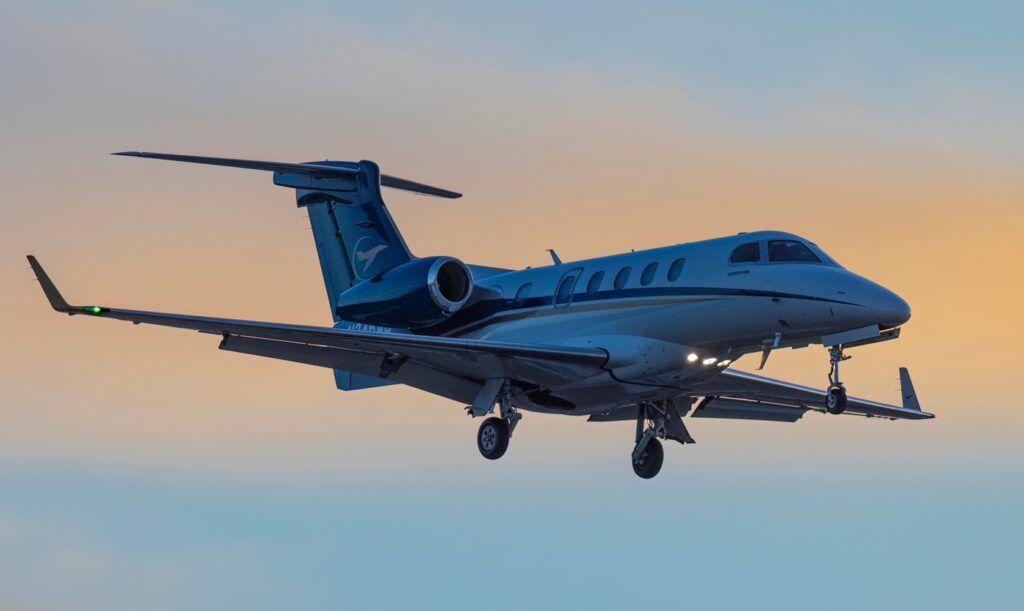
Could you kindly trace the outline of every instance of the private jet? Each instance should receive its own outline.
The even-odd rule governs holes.
[[[815,243],[789,232],[761,231],[564,263],[552,249],[550,265],[515,270],[466,263],[452,256],[416,257],[411,253],[383,201],[381,187],[444,198],[460,198],[459,193],[382,173],[373,161],[287,163],[143,152],[124,152],[119,155],[273,172],[273,184],[295,190],[297,206],[306,209],[333,319],[331,326],[312,326],[132,310],[100,305],[69,305],[33,255],[27,258],[51,306],[58,312],[194,330],[220,336],[219,349],[332,369],[337,387],[345,392],[400,383],[459,402],[473,418],[483,418],[477,433],[478,451],[488,460],[503,457],[524,411],[587,417],[592,422],[628,421],[636,424],[631,464],[638,477],[651,478],[659,473],[665,456],[661,439],[694,444],[683,417],[795,422],[808,412],[855,415],[871,418],[917,420],[934,418],[922,410],[906,367],[899,369],[902,403],[894,405],[848,396],[839,369],[851,348],[896,339],[911,315],[909,305],[895,293],[844,268]],[[759,355],[760,370],[775,349],[824,346],[830,366],[826,384],[817,389],[738,370],[731,366],[743,355]]]

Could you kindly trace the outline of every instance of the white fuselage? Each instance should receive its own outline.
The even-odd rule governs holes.
[[[552,390],[577,407],[534,405],[523,396],[517,401],[527,409],[591,414],[639,398],[674,395],[717,374],[725,363],[768,346],[789,347],[820,343],[823,335],[876,324],[883,328],[896,327],[910,318],[909,306],[894,293],[841,267],[813,244],[790,233],[765,231],[498,274],[476,279],[482,299],[446,323],[442,334],[470,338],[547,344],[596,346],[609,351],[609,371],[569,387]],[[793,241],[804,245],[800,260],[791,260]],[[749,245],[745,257],[735,255],[739,247]],[[631,364],[617,369],[616,362]]]

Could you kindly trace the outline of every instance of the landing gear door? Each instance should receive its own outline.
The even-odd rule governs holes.
[[[582,271],[582,268],[576,268],[566,273],[559,281],[556,288],[553,300],[554,307],[565,307],[571,303],[576,283]]]

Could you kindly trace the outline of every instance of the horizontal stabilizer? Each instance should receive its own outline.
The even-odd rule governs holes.
[[[330,161],[303,163],[294,163],[252,160],[132,151],[112,153],[119,156],[128,156],[248,169],[277,172],[296,173],[318,178],[352,177],[360,172],[359,163]],[[421,194],[453,199],[461,197],[460,193],[385,174],[380,174],[380,186]]]

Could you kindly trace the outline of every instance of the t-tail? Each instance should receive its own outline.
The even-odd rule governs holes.
[[[382,186],[421,194],[447,198],[462,197],[459,193],[380,173],[379,167],[372,161],[347,162],[327,161],[304,163],[288,163],[144,152],[122,152],[115,155],[130,156],[267,171],[272,171],[274,184],[295,189],[297,205],[305,208],[308,214],[329,303],[336,326],[349,326],[337,313],[339,295],[358,282],[371,278],[414,259],[385,205],[381,193]],[[340,389],[350,390],[391,384],[384,379],[335,369],[336,382]]]

